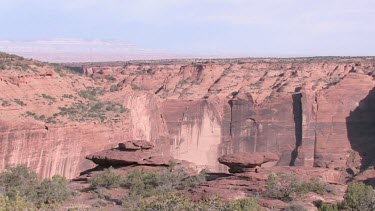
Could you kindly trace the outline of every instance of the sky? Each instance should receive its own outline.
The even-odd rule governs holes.
[[[189,0],[33,0],[0,0],[0,40],[13,41],[13,45],[18,46],[31,41],[35,45],[35,40],[58,40],[65,39],[96,43],[91,40],[98,40],[102,42],[128,44],[136,53],[136,49],[180,55],[207,55],[265,57],[314,56],[375,56],[375,0],[369,0]]]

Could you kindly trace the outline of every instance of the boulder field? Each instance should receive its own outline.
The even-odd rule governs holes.
[[[183,160],[193,163],[200,169],[206,168],[216,172],[227,172],[228,167],[238,174],[247,174],[243,169],[271,165],[276,169],[313,169],[319,174],[339,171],[352,176],[363,172],[374,165],[375,135],[375,59],[371,57],[352,58],[319,57],[313,58],[279,59],[178,60],[117,62],[109,63],[82,63],[55,65],[28,60],[16,56],[2,55],[0,61],[4,65],[0,73],[0,171],[10,165],[24,164],[35,170],[44,178],[59,174],[72,179],[82,172],[95,166],[86,160],[86,156],[96,163],[105,164],[104,157],[108,160],[117,160],[118,153],[128,152],[130,163],[163,164],[165,158]],[[223,155],[243,156],[246,165],[240,167]],[[139,157],[139,152],[152,151],[147,158]],[[259,156],[249,160],[247,153]],[[112,150],[110,159],[106,150]],[[148,143],[158,147],[153,148]]]

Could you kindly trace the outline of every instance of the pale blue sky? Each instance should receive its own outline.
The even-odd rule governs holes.
[[[203,54],[207,53],[227,55],[256,56],[302,56],[325,55],[375,55],[375,0],[369,0],[193,0],[40,0],[0,0],[0,40],[26,40],[60,38],[115,40],[126,42],[145,49],[155,49],[167,52],[189,54]]]

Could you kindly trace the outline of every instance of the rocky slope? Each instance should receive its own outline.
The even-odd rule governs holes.
[[[91,153],[116,146],[120,140],[126,140],[130,138],[150,138],[152,134],[148,128],[137,129],[137,122],[133,122],[127,107],[133,104],[142,104],[146,105],[153,99],[148,96],[134,96],[128,95],[124,98],[121,94],[114,97],[104,89],[103,83],[75,73],[71,71],[47,64],[28,60],[19,57],[2,54],[0,60],[1,65],[0,76],[0,86],[1,90],[0,97],[0,170],[10,165],[25,164],[35,170],[43,177],[50,177],[57,174],[72,178],[76,176],[82,171],[95,166],[84,160],[85,156]],[[152,109],[140,107],[133,112],[142,112],[146,110],[142,117],[147,119],[147,114],[151,115]],[[162,130],[154,129],[159,134],[163,134]],[[153,124],[158,124],[156,120]]]
[[[314,166],[348,171],[354,174],[374,164],[374,130],[374,93],[375,58],[339,58],[261,59],[150,61],[104,63],[64,64],[68,68],[83,74],[75,74],[57,67],[6,55],[0,59],[6,66],[0,72],[1,99],[0,114],[0,170],[8,165],[24,163],[35,169],[44,177],[60,174],[71,178],[92,165],[84,162],[84,157],[94,152],[112,148],[121,142],[133,139],[144,139],[162,147],[163,154],[169,154],[178,159],[185,160],[216,171],[226,171],[227,167],[218,162],[219,156],[241,152],[273,152],[280,158],[276,166]],[[25,70],[15,64],[26,64]]]

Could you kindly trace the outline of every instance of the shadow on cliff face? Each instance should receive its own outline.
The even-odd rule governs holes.
[[[298,152],[299,148],[302,144],[302,120],[303,122],[302,115],[302,94],[300,93],[296,94],[294,94],[292,95],[293,103],[293,112],[295,127],[295,132],[296,142],[295,147],[291,154],[291,157],[290,166],[295,166],[296,164],[296,160],[298,156]]]
[[[353,111],[350,114],[346,119],[347,133],[351,146],[354,151],[358,152],[362,159],[360,168],[361,172],[365,170],[370,167],[375,165],[375,89],[374,87],[364,99],[360,101],[358,107]]]

